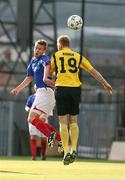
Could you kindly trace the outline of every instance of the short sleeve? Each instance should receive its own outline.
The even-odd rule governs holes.
[[[43,65],[45,66],[50,65],[50,58],[47,54],[44,58],[44,62]]]
[[[83,56],[81,63],[80,62],[80,67],[84,69],[85,71],[90,72],[93,68],[93,67],[89,61],[84,57]]]
[[[29,64],[27,68],[27,76],[33,76],[34,73],[32,68],[32,64]]]

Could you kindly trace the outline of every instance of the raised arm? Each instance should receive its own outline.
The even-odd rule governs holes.
[[[104,88],[107,93],[112,94],[112,87],[103,77],[97,70],[93,68],[90,72],[91,75],[98,81],[102,84]]]
[[[10,91],[10,94],[14,96],[18,95],[19,92],[23,89],[29,85],[33,78],[32,76],[29,76],[25,77],[25,78],[20,84]]]

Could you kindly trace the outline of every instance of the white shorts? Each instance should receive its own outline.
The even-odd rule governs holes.
[[[46,117],[45,119],[49,118],[47,117],[51,115],[52,115],[52,112],[54,108],[55,104],[55,98],[54,91],[50,88],[38,88],[36,92],[36,96],[33,104],[31,108],[31,110],[38,113],[39,115],[44,114]]]
[[[30,123],[28,124],[29,126],[29,134],[32,135],[37,135],[39,137],[47,137],[45,135],[38,130],[35,126]]]

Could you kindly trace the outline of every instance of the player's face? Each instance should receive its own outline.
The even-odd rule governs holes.
[[[37,59],[38,58],[44,54],[46,49],[45,50],[45,46],[44,45],[36,44],[35,43],[34,50],[34,55]]]

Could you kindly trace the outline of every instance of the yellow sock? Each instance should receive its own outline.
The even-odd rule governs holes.
[[[68,144],[69,140],[68,128],[66,124],[60,124],[60,133],[62,144],[64,149],[64,153],[68,153],[69,152],[69,148]]]
[[[76,152],[77,145],[79,134],[79,128],[77,123],[71,123],[70,126],[70,136],[72,148],[72,152],[74,149]]]

